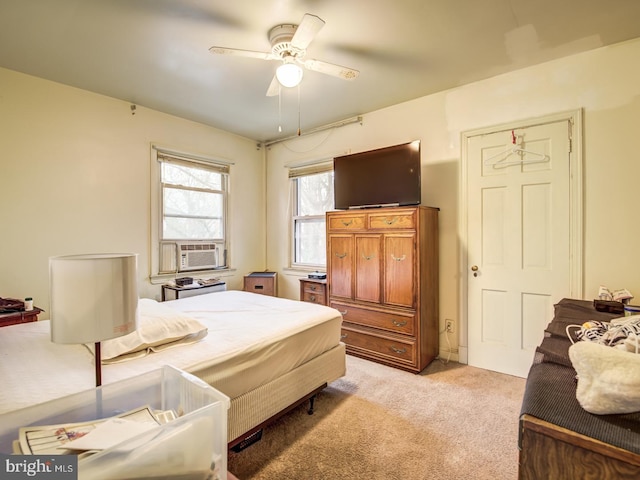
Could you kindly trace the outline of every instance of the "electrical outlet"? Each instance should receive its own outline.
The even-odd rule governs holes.
[[[455,333],[455,324],[454,320],[448,319],[446,319],[445,322],[445,331],[452,334]]]

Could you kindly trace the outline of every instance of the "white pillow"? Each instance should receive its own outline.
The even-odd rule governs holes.
[[[633,353],[620,349],[592,342],[583,342],[572,345],[569,349],[569,356],[578,376],[578,380],[576,396],[581,406],[587,411],[594,414],[620,414],[640,411],[640,354]]]
[[[151,299],[141,298],[138,302],[138,329],[126,335],[101,342],[101,355],[103,364],[114,363],[144,356],[154,351],[158,351],[175,346],[193,343],[205,337],[208,332],[206,327],[196,320],[164,304]],[[89,347],[93,351],[93,344]]]

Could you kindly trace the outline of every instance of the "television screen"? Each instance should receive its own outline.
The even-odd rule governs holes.
[[[365,208],[389,206],[419,205],[421,201],[420,160],[420,141],[416,141],[408,143],[334,158],[334,197],[336,209]]]

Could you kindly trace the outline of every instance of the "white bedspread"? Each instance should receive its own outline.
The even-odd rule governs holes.
[[[341,315],[337,310],[324,306],[239,291],[224,291],[172,301],[164,303],[197,319],[208,327],[208,336],[194,344],[180,346],[126,362],[102,366],[102,383],[106,384],[170,364],[196,375],[230,397],[234,398],[285,373],[337,345],[340,340]],[[93,356],[83,345],[57,345],[50,341],[49,320],[0,328],[0,413],[12,410],[91,388],[95,385]]]

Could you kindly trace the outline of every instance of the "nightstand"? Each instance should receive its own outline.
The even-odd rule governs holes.
[[[43,310],[36,307],[34,309],[29,311],[21,311],[4,313],[0,313],[0,327],[12,325],[22,323],[34,322],[38,320],[38,316]]]
[[[326,279],[320,279],[300,278],[300,300],[306,302],[314,303],[323,305],[327,305],[327,290]]]
[[[245,276],[243,290],[245,291],[267,295],[273,296],[277,296],[277,272],[254,272]]]

